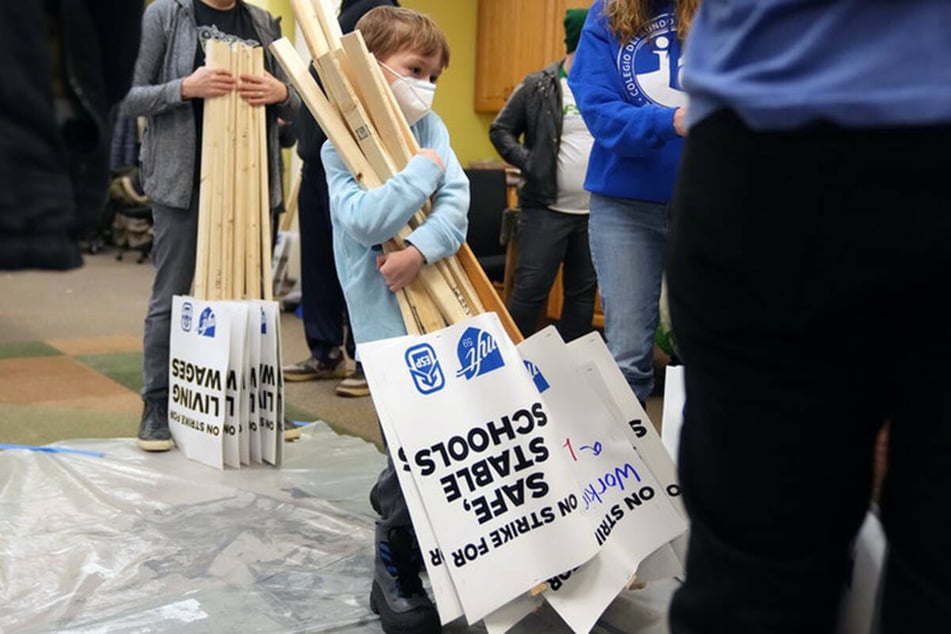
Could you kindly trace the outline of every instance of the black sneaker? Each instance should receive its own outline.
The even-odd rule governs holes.
[[[422,585],[419,575],[422,563],[411,529],[396,528],[385,531],[378,526],[376,530],[377,548],[370,602],[371,610],[380,616],[382,628],[386,634],[422,634],[439,633],[441,629],[440,620],[435,607]]]
[[[163,399],[145,399],[144,408],[137,437],[137,446],[144,451],[151,452],[161,452],[170,450],[174,445],[168,425],[167,402]]]

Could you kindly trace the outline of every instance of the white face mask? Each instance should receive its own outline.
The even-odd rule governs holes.
[[[414,124],[431,111],[436,87],[433,83],[407,76],[403,76],[381,61],[382,66],[398,77],[390,86],[396,100],[409,125]]]

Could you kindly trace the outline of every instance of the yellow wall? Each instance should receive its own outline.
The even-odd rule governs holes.
[[[474,98],[476,47],[476,35],[478,4],[476,0],[401,0],[401,5],[430,15],[446,34],[451,50],[450,66],[439,80],[435,98],[434,109],[445,122],[449,130],[453,147],[461,163],[465,166],[472,161],[491,160],[500,160],[488,138],[488,130],[494,116],[473,111]]]
[[[488,138],[488,129],[494,116],[474,112],[474,93],[476,49],[477,0],[401,0],[401,5],[430,15],[444,31],[449,42],[451,53],[450,66],[438,82],[434,106],[435,110],[445,122],[450,132],[453,148],[464,167],[473,161],[490,160],[500,160]],[[289,0],[247,0],[266,9],[274,15],[283,17],[282,32],[293,39],[294,27],[294,18]]]

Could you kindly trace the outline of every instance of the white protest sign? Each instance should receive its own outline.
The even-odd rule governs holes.
[[[225,412],[223,430],[223,458],[225,466],[241,468],[241,449],[242,405],[244,401],[243,380],[246,357],[245,353],[246,347],[247,310],[241,303],[232,303],[227,305],[231,315],[230,350],[226,386]]]
[[[223,470],[223,430],[225,407],[225,380],[228,370],[230,346],[230,311],[219,302],[207,302],[184,296],[174,296],[171,319],[168,415],[170,430],[176,444],[188,458]]]
[[[258,308],[259,316],[254,322],[259,327],[260,347],[260,358],[258,367],[257,386],[258,420],[260,433],[261,455],[262,461],[280,467],[278,452],[282,446],[282,422],[281,415],[282,399],[280,393],[279,377],[281,368],[278,364],[278,350],[280,345],[278,324],[280,311],[277,303],[272,301],[251,302]]]
[[[887,546],[887,540],[881,523],[873,512],[869,511],[857,536],[853,550],[853,566],[840,607],[839,622],[836,631],[841,634],[863,634],[873,631],[875,608],[878,597],[879,587]]]
[[[397,432],[466,616],[472,624],[548,578],[583,563],[595,555],[599,546],[588,521],[577,511],[578,503],[577,483],[571,476],[567,457],[556,448],[548,429],[549,413],[494,313],[486,313],[441,330],[413,339],[398,346],[363,344],[360,351],[378,409],[385,409]]]
[[[371,374],[365,362],[364,368],[377,409],[378,416],[397,475],[399,482],[413,525],[419,547],[423,556],[441,623],[445,625],[463,615],[463,608],[456,591],[415,481],[405,460],[405,453],[402,449],[396,427],[391,419],[388,409],[378,404]],[[391,338],[389,342],[398,341]]]
[[[594,332],[568,343],[568,348],[577,364],[592,363],[597,369],[597,375],[590,375],[592,388],[599,394],[602,402],[620,419],[627,421],[626,429],[628,438],[651,471],[663,486],[664,493],[671,501],[682,517],[687,521],[687,515],[682,502],[675,464],[655,428],[624,377],[600,335]],[[669,578],[682,574],[682,563],[685,558],[687,536],[685,534],[672,541],[673,553],[660,549],[643,562],[638,571],[638,580],[642,581]]]
[[[675,463],[678,455],[680,434],[683,422],[683,412],[686,399],[684,380],[684,366],[668,366],[666,370],[662,425],[662,435],[663,443],[672,459]]]
[[[242,349],[242,355],[243,361],[238,379],[241,385],[240,390],[241,396],[237,410],[238,420],[239,442],[240,462],[242,466],[250,464],[250,431],[249,424],[251,407],[249,394],[250,384],[251,345],[248,336],[248,312],[245,306],[244,329],[239,333],[233,333],[232,340],[237,335],[243,340]]]
[[[553,327],[548,327],[521,343],[518,348],[533,376],[551,415],[548,428],[560,431],[558,449],[569,458],[570,469],[580,485],[577,491],[582,511],[589,520],[601,550],[597,556],[577,569],[552,578],[544,597],[574,631],[589,631],[607,607],[631,579],[642,560],[686,530],[686,523],[663,492],[663,487],[628,439],[629,421],[611,412],[592,386],[604,383],[593,362],[578,366],[579,358],[572,355]]]
[[[247,419],[248,429],[249,457],[251,463],[262,463],[262,453],[261,434],[259,421],[258,388],[261,357],[260,310],[256,304],[248,304],[249,314],[246,333],[248,344],[247,381],[248,389],[247,388],[248,415]]]
[[[484,617],[483,624],[489,634],[503,634],[541,606],[543,599],[540,595],[525,594],[517,598],[490,614]]]

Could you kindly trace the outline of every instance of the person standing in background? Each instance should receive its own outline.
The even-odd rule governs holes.
[[[945,290],[951,277],[951,192],[947,184],[951,138],[951,3],[941,0],[900,3],[864,0],[813,2],[802,0],[704,0],[688,41],[684,83],[690,95],[689,129],[673,209],[668,268],[671,313],[685,372],[686,406],[679,448],[680,481],[691,524],[685,582],[673,597],[670,618],[673,633],[726,632],[834,632],[842,594],[850,580],[850,546],[867,513],[872,492],[875,440],[885,420],[890,421],[887,472],[881,491],[880,517],[889,543],[880,597],[879,633],[944,632],[951,628],[951,549],[946,534],[951,521],[951,339]]]
[[[355,347],[350,326],[345,326],[347,311],[334,260],[331,222],[326,178],[319,150],[327,138],[307,108],[302,108],[295,125],[298,136],[298,153],[303,162],[298,207],[300,231],[301,293],[301,314],[309,355],[305,360],[283,367],[284,380],[295,382],[326,379],[344,379],[336,386],[335,395],[347,397],[369,396],[369,390],[360,362],[348,377],[342,345],[350,357],[355,359]],[[396,0],[343,0],[338,21],[343,34],[352,32],[357,22],[367,11],[378,6],[400,6]],[[311,65],[310,72],[317,79],[316,70]]]
[[[605,316],[605,335],[610,351],[638,399],[644,403],[653,389],[654,341],[659,322],[659,303],[670,202],[682,146],[686,98],[680,84],[682,43],[699,0],[679,0],[673,3],[644,0],[597,0],[590,8],[568,80],[582,115],[594,139],[584,186],[591,193],[589,226],[591,249]]]
[[[281,36],[279,21],[265,11],[242,0],[156,0],[147,7],[143,18],[142,41],[134,72],[133,85],[122,105],[123,116],[147,116],[147,126],[142,145],[142,171],[145,191],[152,207],[154,226],[153,258],[156,272],[145,322],[142,394],[144,405],[137,443],[144,451],[167,451],[173,446],[167,416],[170,320],[173,295],[189,293],[194,273],[197,235],[201,136],[204,99],[234,91],[252,106],[267,106],[267,146],[271,209],[279,208],[282,198],[277,119],[293,120],[301,102],[298,95],[284,80],[283,72],[268,50],[269,43]],[[228,36],[250,41],[265,47],[265,75],[233,77],[228,71],[205,66],[204,43],[208,38]]]
[[[102,217],[109,185],[110,140],[115,108],[129,89],[141,32],[142,3],[109,4],[90,0],[36,0],[26,3],[0,2],[0,59],[4,59],[4,88],[0,96],[0,175],[3,193],[0,197],[0,270],[67,270],[83,266],[79,239],[84,231],[96,226]]]
[[[527,337],[537,330],[541,310],[547,299],[560,265],[564,264],[563,277],[564,303],[557,329],[567,342],[591,331],[597,280],[591,257],[588,234],[588,194],[582,185],[593,140],[579,112],[567,81],[586,15],[587,9],[569,9],[564,18],[566,57],[530,74],[518,85],[490,126],[490,139],[502,158],[521,169],[524,179],[519,195],[518,255],[513,292],[507,307],[521,333]]]

